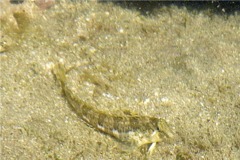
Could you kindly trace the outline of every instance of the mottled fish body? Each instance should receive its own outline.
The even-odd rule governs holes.
[[[55,66],[53,72],[57,79],[61,84],[64,94],[67,100],[70,104],[73,109],[80,118],[88,125],[123,142],[126,143],[133,144],[139,147],[146,144],[152,144],[149,148],[149,152],[152,152],[157,142],[161,142],[164,137],[172,137],[173,135],[167,123],[164,119],[146,116],[127,114],[118,115],[106,113],[88,104],[74,95],[72,91],[67,87],[66,82],[67,79],[66,74],[67,70],[63,64],[59,64]]]

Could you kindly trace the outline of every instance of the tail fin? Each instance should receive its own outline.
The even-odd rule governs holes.
[[[58,64],[54,66],[53,71],[53,73],[58,81],[60,82],[62,86],[64,86],[66,81],[66,74],[67,70],[63,64],[59,63]]]

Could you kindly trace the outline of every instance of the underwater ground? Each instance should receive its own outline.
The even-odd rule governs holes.
[[[2,160],[21,159],[61,159],[65,160],[82,159],[144,159],[185,160],[189,159],[234,160],[240,159],[240,33],[240,16],[238,11],[228,14],[222,8],[222,13],[216,13],[210,8],[204,8],[190,9],[184,5],[164,4],[158,3],[154,6],[148,3],[146,8],[142,5],[135,7],[126,3],[65,1],[44,5],[26,1],[20,4],[12,4],[4,0],[0,2],[0,20],[1,24],[0,33],[0,88],[1,98],[0,109],[1,125],[0,154]],[[122,144],[110,137],[97,131],[83,123],[70,107],[52,73],[52,68],[61,61],[67,66],[77,66],[69,76],[69,82],[78,97],[83,99],[97,108],[115,115],[122,110],[130,110],[141,115],[163,118],[168,122],[174,134],[174,138],[158,143],[152,155],[146,157],[139,149],[126,151]]]

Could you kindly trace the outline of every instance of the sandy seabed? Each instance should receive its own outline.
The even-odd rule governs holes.
[[[1,98],[0,109],[1,125],[0,152],[2,160],[21,159],[90,159],[162,159],[166,160],[209,159],[218,159],[235,160],[240,159],[240,37],[240,20],[239,11],[231,15],[224,15],[215,14],[209,10],[188,10],[185,6],[179,7],[173,5],[154,7],[149,14],[143,14],[139,9],[124,7],[115,3],[83,2],[70,2],[58,3],[46,10],[40,9],[32,2],[14,5],[1,1],[0,20],[1,24],[0,35],[0,73],[1,77],[0,86]],[[62,94],[60,86],[55,80],[51,68],[60,61],[69,66],[77,66],[69,76],[69,83],[79,97],[94,105],[99,109],[115,114],[116,111],[129,110],[138,114],[164,118],[170,125],[174,133],[174,138],[157,144],[156,148],[151,156],[144,156],[140,150],[123,151],[124,146],[110,137],[94,130],[82,122],[72,110]]]

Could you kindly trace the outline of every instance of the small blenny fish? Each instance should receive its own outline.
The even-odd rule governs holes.
[[[160,142],[165,138],[172,138],[173,134],[170,128],[167,123],[164,119],[146,116],[142,116],[137,114],[133,114],[129,111],[125,111],[125,113],[120,115],[113,114],[102,112],[104,111],[99,110],[95,107],[88,104],[74,95],[72,91],[68,88],[66,84],[67,78],[66,74],[71,69],[67,69],[63,64],[59,63],[54,67],[53,72],[57,79],[60,83],[65,97],[73,109],[76,113],[87,125],[92,127],[99,131],[111,136],[124,143],[136,146],[136,147],[140,147],[144,145],[151,145],[148,149],[149,155],[155,149],[156,143]]]

